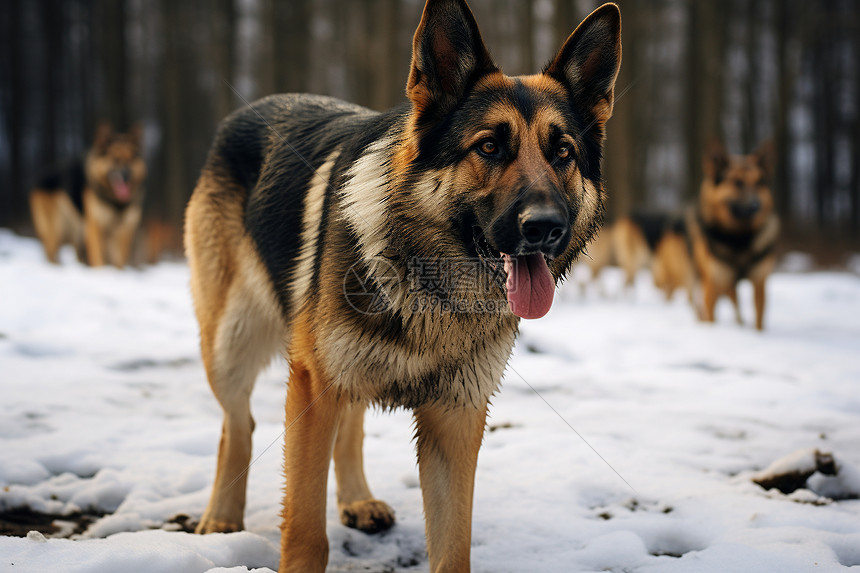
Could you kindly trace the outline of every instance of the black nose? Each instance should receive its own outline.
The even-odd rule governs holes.
[[[731,203],[730,208],[732,215],[739,220],[748,220],[754,217],[761,210],[761,204],[758,198],[746,201],[736,201]]]
[[[545,207],[541,208],[532,207],[524,210],[519,216],[519,225],[524,247],[528,249],[537,249],[545,252],[557,249],[567,234],[568,224],[566,216],[560,210]]]

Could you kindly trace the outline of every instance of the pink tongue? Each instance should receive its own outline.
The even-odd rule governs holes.
[[[543,255],[539,253],[531,255],[513,256],[503,253],[505,270],[507,274],[507,294],[508,302],[514,314],[524,319],[534,319],[543,317],[550,309],[554,294],[554,281]]]
[[[116,197],[121,201],[127,201],[130,196],[130,191],[128,186],[120,174],[111,174],[110,178],[110,182]]]

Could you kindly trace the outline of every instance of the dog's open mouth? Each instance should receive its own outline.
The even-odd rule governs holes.
[[[472,237],[474,248],[479,258],[493,273],[494,278],[498,280],[500,285],[504,285],[506,276],[504,269],[503,256],[498,250],[493,247],[487,239],[483,231],[477,224],[472,227]]]
[[[549,310],[552,304],[555,286],[553,278],[548,266],[546,257],[540,252],[528,254],[508,254],[499,251],[492,246],[479,226],[472,226],[474,248],[479,257],[500,284],[504,284],[508,303],[513,313],[522,318],[531,319],[543,317]]]
[[[131,193],[130,188],[126,179],[120,171],[114,170],[109,173],[108,178],[111,187],[117,200],[121,202],[128,202],[131,197]]]

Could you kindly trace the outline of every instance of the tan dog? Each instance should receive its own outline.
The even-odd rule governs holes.
[[[734,305],[737,323],[742,323],[736,288],[739,280],[748,279],[753,283],[756,328],[761,331],[764,325],[765,297],[765,283],[774,268],[776,260],[775,249],[780,226],[775,210],[770,184],[773,175],[774,153],[772,143],[767,143],[748,156],[730,157],[721,143],[713,142],[704,158],[705,178],[701,187],[698,205],[688,215],[687,222],[693,249],[693,260],[702,288],[700,315],[704,321],[713,321],[716,302],[723,295],[728,296]]]
[[[362,469],[363,416],[367,404],[413,409],[431,572],[469,572],[474,477],[490,396],[497,390],[522,317],[537,318],[549,311],[556,282],[567,272],[600,222],[604,202],[600,158],[605,124],[611,114],[620,59],[620,16],[616,5],[603,5],[580,25],[541,75],[505,77],[490,58],[471,12],[463,0],[428,0],[414,38],[406,104],[381,114],[331,98],[297,94],[269,96],[223,120],[186,213],[185,240],[205,368],[211,386],[225,413],[212,498],[196,529],[201,533],[241,530],[253,424],[249,400],[257,373],[278,352],[288,351],[290,374],[286,403],[285,476],[280,572],[324,572],[328,557],[325,510],[328,467],[334,457],[339,512],[343,524],[373,533],[393,525],[394,510],[371,494]]]
[[[694,299],[695,273],[690,254],[690,245],[683,219],[676,219],[671,222],[659,240],[655,248],[651,267],[655,286],[663,292],[667,301],[671,300],[676,290],[680,289],[686,292],[688,300],[692,303]]]
[[[628,292],[633,288],[637,272],[650,267],[656,287],[664,291],[668,300],[679,287],[691,292],[693,282],[693,272],[689,257],[682,218],[659,212],[637,211],[620,218],[612,224],[602,229],[597,237],[590,242],[586,250],[586,264],[590,267],[593,280],[598,278],[603,268],[610,265],[617,265],[622,269],[624,276],[624,287]]]
[[[141,155],[141,126],[134,126],[127,134],[116,134],[108,124],[102,123],[97,129],[93,146],[83,161],[74,162],[44,179],[30,192],[30,205],[35,229],[50,262],[57,263],[59,248],[65,244],[74,244],[80,260],[97,267],[109,263],[121,268],[128,262],[135,233],[141,219],[142,185],[147,171]]]
[[[143,195],[143,183],[146,173],[145,163],[141,155],[142,130],[139,125],[132,128],[128,134],[117,134],[107,125],[102,124],[97,131],[95,142],[84,163],[86,179],[86,184],[83,194],[85,236],[88,263],[94,267],[109,263],[121,268],[128,262],[135,234],[141,219]]]
[[[83,192],[85,184],[84,166],[82,161],[77,161],[64,167],[45,177],[31,190],[29,197],[30,210],[37,236],[41,242],[46,258],[53,264],[59,264],[59,250],[66,243],[74,246],[79,261],[86,262],[86,255],[84,247],[83,203]]]

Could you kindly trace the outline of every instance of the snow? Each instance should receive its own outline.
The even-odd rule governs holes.
[[[698,324],[681,296],[666,304],[643,272],[632,295],[621,295],[619,274],[607,272],[602,289],[570,282],[561,288],[547,317],[525,323],[501,392],[495,397],[477,473],[472,542],[473,572],[757,572],[860,571],[860,278],[852,273],[777,273],[770,282],[766,332],[735,324],[729,303],[720,304],[717,325]],[[0,513],[23,506],[51,514],[92,513],[94,521],[84,533],[67,540],[33,533],[26,537],[0,537],[0,571],[113,573],[126,572],[270,572],[278,567],[281,445],[286,366],[278,360],[259,378],[253,399],[255,431],[245,532],[199,536],[178,531],[175,515],[199,518],[209,497],[220,430],[220,411],[202,374],[185,264],[165,263],[142,270],[87,269],[64,250],[62,267],[47,265],[36,242],[0,231]],[[369,414],[365,450],[367,475],[375,494],[396,508],[398,523],[390,532],[371,536],[341,526],[335,510],[333,477],[329,482],[330,571],[428,571],[422,513],[409,412]],[[752,477],[780,459],[806,460],[814,448],[834,455],[838,476],[812,475],[805,488],[788,495],[754,485]],[[752,317],[751,289],[744,283],[739,293],[748,323]]]

